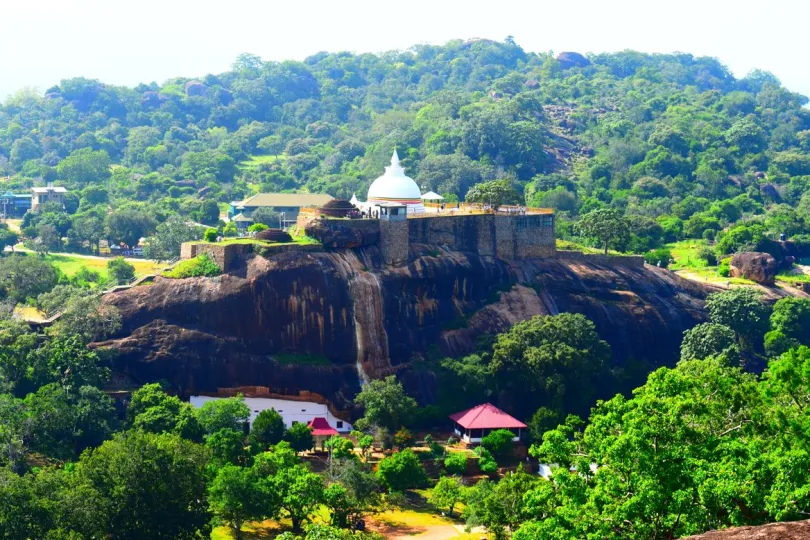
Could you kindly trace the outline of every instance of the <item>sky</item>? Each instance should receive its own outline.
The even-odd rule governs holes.
[[[0,100],[25,86],[44,91],[64,78],[83,76],[111,84],[133,86],[141,82],[162,82],[174,76],[195,77],[227,70],[240,52],[254,53],[266,60],[300,60],[319,51],[383,52],[423,43],[442,44],[452,39],[485,38],[501,40],[510,35],[527,51],[611,52],[627,49],[660,53],[681,52],[716,57],[741,78],[754,67],[772,72],[788,89],[810,96],[809,42],[805,28],[810,18],[810,0],[555,0],[430,0],[391,1],[345,0],[0,0]]]

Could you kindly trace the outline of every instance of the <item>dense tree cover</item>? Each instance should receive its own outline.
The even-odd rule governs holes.
[[[23,187],[35,181],[58,181],[74,192],[51,225],[77,249],[95,245],[100,237],[131,244],[174,214],[186,221],[216,225],[219,206],[258,191],[304,190],[348,198],[380,174],[394,146],[421,187],[444,194],[451,202],[466,197],[488,204],[494,186],[504,201],[557,208],[561,236],[572,235],[568,220],[606,207],[636,221],[622,249],[645,252],[668,238],[711,236],[739,220],[758,222],[770,233],[807,233],[810,121],[805,98],[787,91],[774,76],[757,70],[738,80],[716,59],[683,54],[653,55],[629,51],[593,55],[579,63],[556,60],[552,54],[526,52],[510,39],[501,42],[485,40],[454,41],[379,54],[319,53],[299,62],[266,62],[252,55],[240,55],[230,71],[194,79],[176,78],[126,89],[83,78],[65,79],[41,95],[23,90],[0,106],[0,174],[12,176],[12,186]],[[32,228],[31,238],[51,235]]]

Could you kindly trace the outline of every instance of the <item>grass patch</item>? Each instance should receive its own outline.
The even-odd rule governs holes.
[[[709,268],[707,261],[699,256],[700,251],[708,246],[708,241],[700,239],[691,239],[667,244],[665,247],[671,251],[674,260],[669,267],[672,270],[687,269],[695,270]]]
[[[599,254],[604,254],[604,249],[595,248],[579,243],[573,241],[557,239],[556,242],[556,247],[558,250],[575,251],[579,251],[584,253]],[[626,254],[615,250],[609,249],[608,252],[609,255],[626,255]]]
[[[310,355],[288,354],[280,354],[275,356],[275,360],[280,364],[285,365],[331,365],[330,361],[326,356],[320,355]]]
[[[80,255],[54,254],[49,254],[44,257],[45,261],[51,263],[67,276],[72,276],[78,272],[81,268],[86,268],[100,273],[103,277],[107,277],[107,264],[112,258],[108,259],[100,258],[84,257]],[[127,261],[135,267],[135,277],[146,275],[159,273],[167,265],[147,260],[136,260],[128,259]]]
[[[810,275],[805,274],[801,273],[793,273],[789,271],[781,271],[776,277],[776,281],[782,281],[789,284],[810,283]]]
[[[204,253],[191,259],[185,260],[177,264],[172,270],[168,271],[163,274],[166,278],[179,279],[194,277],[212,277],[220,275],[221,271],[213,259],[208,254]]]
[[[283,161],[286,157],[282,154],[278,155],[253,155],[248,159],[240,162],[238,166],[243,169],[247,169],[258,170],[262,165],[266,165],[274,163],[278,161]]]

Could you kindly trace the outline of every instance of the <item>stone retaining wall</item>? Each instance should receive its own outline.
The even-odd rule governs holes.
[[[591,264],[600,264],[610,266],[621,266],[639,268],[644,268],[644,257],[635,255],[609,255],[590,253],[585,253],[577,251],[558,250],[555,255],[560,259],[580,261]]]

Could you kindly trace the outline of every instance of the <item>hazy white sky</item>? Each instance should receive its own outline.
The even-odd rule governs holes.
[[[773,72],[790,89],[810,96],[810,72],[808,68],[810,0],[478,0],[415,0],[394,2],[363,0],[0,0],[0,99],[25,86],[45,89],[63,78],[83,76],[114,84],[134,85],[140,82],[162,81],[173,76],[197,76],[225,71],[241,51],[257,54],[267,60],[301,59],[320,50],[366,52],[402,49],[418,43],[440,44],[455,38],[482,37],[501,40],[511,34],[526,51],[569,50],[585,53],[634,49],[647,52],[681,52],[719,57],[739,78],[755,67]]]

